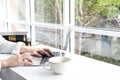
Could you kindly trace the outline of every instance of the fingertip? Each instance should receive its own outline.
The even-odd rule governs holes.
[[[26,59],[25,61],[24,59],[24,65],[32,65],[33,64],[32,60],[30,60]]]

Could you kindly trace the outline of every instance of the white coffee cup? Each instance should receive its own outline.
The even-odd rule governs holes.
[[[44,67],[46,70],[50,70],[54,72],[56,74],[62,74],[66,73],[69,67],[70,67],[70,63],[71,59],[67,57],[53,57],[49,59],[48,62],[45,63]],[[49,64],[49,65],[48,66],[48,64]]]

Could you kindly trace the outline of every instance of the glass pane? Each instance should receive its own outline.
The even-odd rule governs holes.
[[[120,38],[116,37],[114,37],[103,35],[88,34],[84,33],[77,33],[76,31],[75,36],[76,36],[75,38],[76,46],[75,44],[76,49],[75,47],[75,52],[85,56],[91,57],[99,60],[104,61],[118,65],[120,65],[120,53],[119,55],[120,51]]]
[[[25,0],[10,0],[10,10],[8,11],[10,11],[9,15],[9,19],[14,20],[25,20],[25,15],[26,17],[25,12],[25,7],[26,9],[25,4]]]
[[[97,28],[101,28],[113,30],[120,30],[120,0],[75,0],[75,14],[76,12],[75,18],[75,22],[77,23],[74,23],[78,26],[86,27]]]
[[[63,33],[62,35],[63,31],[62,30],[52,29],[46,28],[42,28],[38,26],[37,25],[35,29],[36,37],[36,42],[41,43],[39,44],[43,44],[54,47],[61,49],[62,48],[62,44],[63,40],[62,42],[63,38]]]
[[[1,21],[5,19],[6,14],[4,13],[6,10],[6,5],[3,4],[3,0],[0,0],[0,11],[1,9],[0,15],[3,15],[1,16],[0,17],[0,23],[1,25]]]
[[[35,0],[35,21],[40,22],[53,23],[62,24],[63,22],[63,0]]]
[[[10,11],[9,9],[10,13],[9,11],[10,14],[8,14],[9,17],[8,18],[13,21],[18,20],[25,20],[26,14],[26,12],[25,7],[26,9],[25,4],[25,0],[10,0]],[[26,28],[26,27],[27,26],[16,23],[7,23],[9,24],[9,28],[10,30],[8,31],[27,31]]]
[[[8,31],[8,27],[6,26],[9,26],[5,23],[0,23],[0,32],[7,32]]]
[[[4,32],[7,31],[7,26],[6,22],[3,21],[6,19],[6,12],[5,14],[6,10],[6,6],[7,5],[3,4],[4,0],[0,0],[0,11],[1,9],[0,16],[1,14],[0,19],[0,32]]]

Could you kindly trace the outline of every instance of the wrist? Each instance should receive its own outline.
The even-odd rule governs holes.
[[[24,53],[29,52],[29,46],[21,46],[20,51],[20,53]]]

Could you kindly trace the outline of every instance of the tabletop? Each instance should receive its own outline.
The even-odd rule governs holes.
[[[67,51],[66,56],[71,58],[71,62],[68,70],[69,70],[66,74],[60,75],[53,74],[53,72],[52,71],[48,71],[43,68],[43,66],[24,66],[16,67],[8,69],[4,69],[2,70],[0,75],[2,75],[3,79],[4,80],[120,80],[120,68],[119,66],[104,62],[93,59],[83,56],[71,53],[68,53]],[[4,56],[6,56],[5,54]]]

